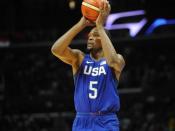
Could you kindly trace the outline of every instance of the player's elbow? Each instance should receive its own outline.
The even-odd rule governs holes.
[[[62,54],[62,51],[61,51],[58,46],[57,48],[54,44],[51,48],[51,51],[53,55],[57,55],[58,56]]]
[[[51,48],[51,51],[53,55],[54,53],[55,51],[56,53],[56,47],[55,49],[54,44]]]
[[[54,44],[51,48],[51,53],[54,54],[56,53],[56,47],[55,49]]]
[[[125,61],[121,60],[112,60],[108,62],[109,67],[110,66],[113,66],[117,64],[118,65],[126,66],[125,65]]]
[[[117,65],[123,69],[125,65],[125,62],[124,58],[120,55],[118,54],[109,61],[108,62],[109,66],[114,67]]]
[[[117,56],[116,63],[119,63],[117,64],[121,65],[122,69],[123,69],[125,65],[125,61],[122,55],[118,54]]]

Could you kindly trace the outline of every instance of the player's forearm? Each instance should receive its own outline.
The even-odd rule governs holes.
[[[99,34],[101,38],[102,47],[104,54],[105,57],[108,63],[109,64],[115,61],[116,59],[117,53],[114,47],[113,46],[112,42],[111,41],[107,35],[103,27],[97,27],[98,29]]]
[[[62,54],[66,48],[70,45],[73,39],[84,27],[85,26],[80,26],[78,22],[76,25],[75,25],[70,29],[62,36],[54,43],[51,50],[53,50],[51,51],[57,54]]]

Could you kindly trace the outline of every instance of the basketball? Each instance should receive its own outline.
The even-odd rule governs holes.
[[[100,9],[100,1],[102,0],[83,0],[81,7],[81,11],[83,16],[89,20],[91,21],[95,21],[97,18],[99,14],[100,10],[99,7]]]

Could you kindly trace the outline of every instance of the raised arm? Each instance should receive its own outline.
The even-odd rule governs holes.
[[[109,66],[113,68],[115,72],[117,78],[119,81],[119,77],[121,72],[125,65],[125,62],[122,56],[123,55],[118,54],[113,46],[112,42],[111,41],[107,35],[106,33],[103,25],[111,9],[108,1],[106,0],[104,0],[101,7],[100,12],[100,14],[96,21],[96,25],[98,30],[98,32],[101,38],[102,47],[104,54],[105,57]]]
[[[91,22],[87,21],[83,16],[80,21],[76,24],[63,35],[54,43],[51,49],[52,53],[61,60],[66,63],[72,66],[73,70],[73,74],[74,73],[76,72],[84,57],[83,52],[82,52],[79,50],[75,49],[71,49],[69,46],[76,35],[87,26],[91,24],[89,23]]]

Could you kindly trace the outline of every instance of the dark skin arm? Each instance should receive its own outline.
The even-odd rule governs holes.
[[[91,25],[90,21],[86,20],[83,16],[77,24],[76,24],[63,35],[54,43],[51,49],[51,50],[53,54],[54,55],[64,62],[72,66],[73,72],[73,74],[75,74],[79,67],[82,62],[82,61],[84,57],[84,53],[77,49],[71,49],[69,46],[76,35],[86,27]]]
[[[100,10],[100,13],[96,21],[96,26],[99,34],[101,38],[102,50],[103,48],[104,55],[106,59],[108,64],[114,71],[116,75],[116,77],[119,81],[119,79],[121,72],[123,69],[125,65],[125,62],[123,57],[121,56],[123,55],[118,54],[113,46],[112,42],[111,41],[107,35],[106,33],[103,25],[106,19],[110,12],[111,8],[109,2],[107,0],[103,0],[102,3]]]

